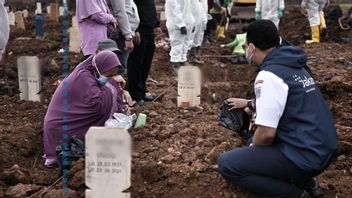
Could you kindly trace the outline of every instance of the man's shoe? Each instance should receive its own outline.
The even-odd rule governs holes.
[[[145,102],[149,102],[154,101],[156,97],[152,95],[146,95],[145,97],[144,95],[144,100]]]
[[[304,190],[301,196],[299,197],[302,198],[312,198],[307,191]]]
[[[141,107],[145,105],[145,101],[142,99],[138,101],[134,104],[137,105]]]
[[[305,183],[304,189],[309,193],[312,198],[315,198],[320,197],[324,194],[323,190],[320,186],[318,182],[316,182],[313,178],[311,181],[306,184]]]

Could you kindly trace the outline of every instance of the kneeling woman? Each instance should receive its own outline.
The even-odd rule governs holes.
[[[103,126],[105,122],[112,117],[113,113],[120,112],[124,112],[126,105],[124,102],[124,94],[128,96],[129,94],[123,91],[122,86],[118,83],[125,83],[122,77],[116,77],[118,68],[122,66],[115,53],[108,51],[103,51],[95,55],[90,57],[75,68],[75,69],[68,77],[64,79],[55,92],[53,96],[47,111],[44,122],[44,134],[43,134],[45,154],[45,165],[49,167],[57,165],[56,150],[56,146],[62,142],[64,135],[75,136],[83,140],[88,129],[92,126]]]

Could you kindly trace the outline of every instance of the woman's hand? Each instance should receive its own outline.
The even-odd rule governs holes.
[[[125,88],[126,84],[126,80],[120,75],[117,75],[112,77],[121,87],[121,88]]]
[[[136,101],[133,101],[131,96],[130,95],[128,91],[124,90],[123,93],[123,100],[124,100],[127,105],[128,103],[128,106],[133,106],[135,102]]]
[[[231,107],[229,110],[238,109],[242,109],[246,107],[247,107],[248,100],[240,98],[230,98],[226,100],[228,101],[228,102]]]

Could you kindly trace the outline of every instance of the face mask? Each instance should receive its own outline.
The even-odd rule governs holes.
[[[255,48],[253,44],[251,43],[250,43],[247,48],[245,52],[245,56],[247,61],[247,63],[251,65],[252,63],[253,51],[255,50],[252,48]],[[253,49],[250,49],[251,48]]]
[[[108,77],[105,76],[101,74],[99,70],[96,65],[95,58],[95,57],[94,55],[92,62],[93,65],[97,71],[99,75],[99,78],[97,78],[97,81],[100,86],[104,86],[108,81]]]

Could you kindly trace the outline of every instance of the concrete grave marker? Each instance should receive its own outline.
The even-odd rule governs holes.
[[[200,105],[201,82],[201,72],[199,68],[195,66],[183,66],[179,69],[178,74],[178,94],[177,103],[178,107],[188,108],[189,107],[195,107],[199,105]]]
[[[64,16],[65,8],[62,6],[60,6],[59,9],[59,16]]]
[[[22,11],[23,15],[24,18],[28,18],[28,16],[29,14],[27,9],[26,9]]]
[[[85,148],[86,152],[85,161],[85,179],[86,185],[89,189],[86,190],[86,198],[129,198],[131,193],[121,193],[131,186],[131,179],[131,138],[126,129],[108,129],[104,127],[91,127],[88,131],[85,138]]]
[[[21,100],[32,101],[41,101],[41,77],[39,61],[38,57],[34,56],[23,56],[18,59],[18,77],[19,81],[20,97]]]
[[[76,17],[73,17],[72,20],[72,26],[69,30],[70,36],[69,51],[76,53],[80,53],[81,48],[80,47],[80,34],[78,26],[78,23]]]
[[[15,20],[16,26],[17,28],[25,30],[26,29],[25,26],[24,19],[22,11],[17,11],[15,14]]]
[[[10,27],[11,25],[14,26],[15,26],[15,19],[16,19],[15,15],[12,11],[8,13],[9,23]]]
[[[40,2],[38,2],[37,1],[36,6],[35,14],[42,14],[42,6]]]
[[[50,15],[51,13],[51,8],[52,7],[48,6],[46,7],[47,13],[48,14]]]
[[[166,21],[166,15],[164,11],[163,10],[160,14],[160,21]]]
[[[51,20],[52,20],[56,22],[60,21],[59,20],[59,5],[56,3],[51,3],[50,6],[50,16]]]

